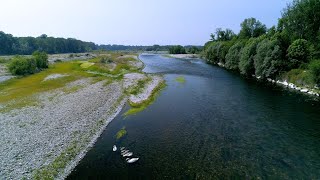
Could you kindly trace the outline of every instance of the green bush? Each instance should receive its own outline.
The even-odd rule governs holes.
[[[99,61],[99,63],[105,64],[106,63],[112,63],[113,61],[110,57],[106,57],[105,55],[105,57],[101,57]]]
[[[15,56],[17,57],[12,58],[9,64],[8,63],[8,68],[10,72],[14,75],[23,75],[32,74],[36,72],[37,70],[36,62],[34,59],[30,59],[23,57],[19,56]]]
[[[14,75],[26,75],[35,73],[41,70],[42,69],[48,68],[48,56],[45,52],[41,52],[37,51],[33,53],[31,58],[24,57],[20,56],[16,56],[9,61],[8,67],[9,71]]]
[[[309,86],[313,84],[314,84],[312,79],[311,77],[311,73],[308,71],[304,69],[293,69],[288,72],[286,72],[283,76],[282,74],[282,79],[286,79],[289,82],[293,83],[299,86]]]
[[[311,62],[309,66],[309,70],[310,68],[312,78],[315,84],[320,85],[320,60],[315,60]]]
[[[0,64],[3,64],[8,62],[8,60],[4,58],[0,58]]]
[[[297,39],[290,45],[287,51],[287,55],[290,63],[289,66],[290,69],[299,67],[303,62],[308,62],[309,54],[310,56],[309,46],[307,40],[301,39]]]
[[[228,69],[234,70],[238,70],[239,69],[238,64],[239,66],[239,61],[241,56],[242,50],[245,44],[245,43],[240,41],[232,46],[229,50],[226,56],[226,60],[225,67]]]
[[[48,56],[45,52],[35,51],[32,55],[34,60],[36,61],[37,67],[37,68],[42,69],[48,68],[49,63],[48,60]]]

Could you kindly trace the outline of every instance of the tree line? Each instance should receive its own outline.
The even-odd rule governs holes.
[[[49,54],[68,53],[79,53],[88,52],[96,50],[119,51],[169,51],[173,47],[177,47],[175,46],[166,45],[162,46],[158,45],[148,46],[137,46],[109,44],[107,45],[99,45],[92,42],[87,42],[79,40],[72,38],[59,38],[49,37],[45,34],[38,37],[14,37],[13,35],[4,33],[5,32],[0,31],[0,55],[29,55],[36,51],[40,51],[45,52]],[[197,46],[186,46],[182,48],[191,53],[196,53],[200,52],[201,47]]]
[[[241,31],[237,34],[229,29],[224,29],[218,28],[215,33],[210,34],[211,39],[205,44],[203,53],[208,63],[223,65],[228,69],[237,71],[246,76],[254,75],[262,79],[271,78],[277,78],[286,73],[294,69],[301,69],[307,71],[315,84],[320,84],[320,11],[320,0],[295,0],[283,10],[282,16],[279,20],[277,26],[269,28],[258,20],[254,18],[245,19],[241,24]]]
[[[60,53],[78,53],[90,51],[98,49],[94,43],[90,42],[86,42],[71,38],[66,39],[64,38],[59,38],[49,37],[44,34],[38,37],[15,37],[10,34],[6,34],[0,30],[0,55],[13,55],[17,54],[24,55],[32,54],[35,51],[43,51],[51,54]]]

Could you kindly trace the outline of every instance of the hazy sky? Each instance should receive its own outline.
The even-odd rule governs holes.
[[[44,33],[50,36],[59,37],[71,37],[100,44],[150,45],[157,44],[162,44],[203,45],[209,38],[210,33],[215,31],[216,28],[220,27],[224,28],[228,27],[238,32],[240,28],[240,23],[246,18],[251,17],[255,17],[264,23],[269,27],[276,24],[282,10],[290,0],[157,0],[159,1],[151,0],[1,0],[0,13],[0,30],[17,36],[38,36]]]

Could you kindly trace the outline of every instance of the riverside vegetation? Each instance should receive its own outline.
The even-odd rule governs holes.
[[[22,178],[45,179],[63,178],[67,176],[93,144],[102,131],[121,109],[127,100],[132,105],[135,113],[137,109],[142,110],[155,99],[156,95],[164,85],[164,81],[161,76],[142,73],[143,63],[138,59],[136,54],[116,53],[100,53],[90,54],[89,59],[83,60],[74,60],[73,56],[78,54],[73,54],[71,60],[48,61],[48,54],[41,52],[36,52],[31,56],[17,56],[3,60],[2,65],[8,66],[8,70],[17,77],[0,83],[0,116],[1,134],[0,141],[5,143],[0,149],[0,177],[13,178]],[[120,132],[119,137],[125,135],[124,130]],[[136,80],[136,76],[143,77]]]
[[[277,26],[274,26],[268,29],[264,24],[254,18],[245,19],[241,24],[241,29],[238,35],[231,30],[218,28],[214,34],[211,34],[211,40],[205,44],[203,55],[206,59],[208,63],[219,65],[231,70],[236,71],[247,77],[254,76],[261,80],[274,79],[291,83],[300,86],[310,88],[314,88],[315,91],[319,92],[318,88],[320,84],[320,0],[295,0],[285,8],[279,21]]]

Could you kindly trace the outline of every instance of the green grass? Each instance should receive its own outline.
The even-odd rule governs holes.
[[[116,135],[116,139],[119,140],[124,137],[127,133],[126,129],[125,128],[124,126],[120,131],[118,131]]]
[[[84,62],[79,66],[82,68],[88,68],[94,65],[94,63],[90,62]]]
[[[132,115],[136,114],[143,111],[144,110],[154,102],[159,94],[160,94],[161,90],[162,90],[166,87],[166,83],[164,82],[162,82],[153,90],[151,96],[146,100],[138,104],[137,104],[130,102],[129,103],[131,107],[126,113],[124,113],[125,116]]]
[[[0,103],[6,103],[10,101],[15,101],[20,102],[18,101],[26,97],[30,97],[35,94],[63,87],[68,83],[85,77],[90,77],[93,76],[81,70],[78,63],[70,62],[63,63],[58,63],[50,67],[50,68],[39,73],[24,77],[17,78],[6,81],[0,84]],[[42,81],[49,75],[54,74],[64,74],[67,73],[70,75],[63,78],[59,78],[46,81]]]
[[[32,100],[27,100],[23,98],[30,97],[38,93],[49,91],[64,87],[68,83],[84,78],[93,77],[93,83],[107,79],[117,80],[123,78],[123,74],[135,71],[129,64],[124,63],[131,60],[124,58],[120,60],[115,59],[121,55],[119,54],[112,54],[111,58],[116,64],[115,70],[111,71],[107,65],[102,63],[92,63],[92,61],[96,61],[101,59],[98,57],[89,61],[76,61],[64,62],[56,63],[52,65],[47,69],[38,73],[32,75],[11,79],[7,81],[0,83],[0,104],[6,104],[10,102],[10,106],[8,106],[3,110],[0,109],[0,111],[8,111],[15,108],[13,107],[21,108],[30,105],[36,104],[34,99]],[[52,74],[69,74],[65,77],[44,81],[43,80],[48,76]],[[91,71],[105,73],[112,75],[115,75],[115,77],[107,77],[102,75],[90,73],[86,71]],[[66,93],[70,93],[75,92],[82,87],[76,87],[68,89],[63,89]],[[109,85],[112,81],[105,83],[105,85]]]
[[[178,76],[175,80],[180,83],[185,83],[186,81],[184,77],[182,76]]]
[[[153,79],[150,77],[146,77],[148,78],[140,79],[137,84],[137,85],[133,87],[128,89],[127,92],[130,94],[136,95],[142,92],[145,87],[147,84],[147,83],[151,81]]]

